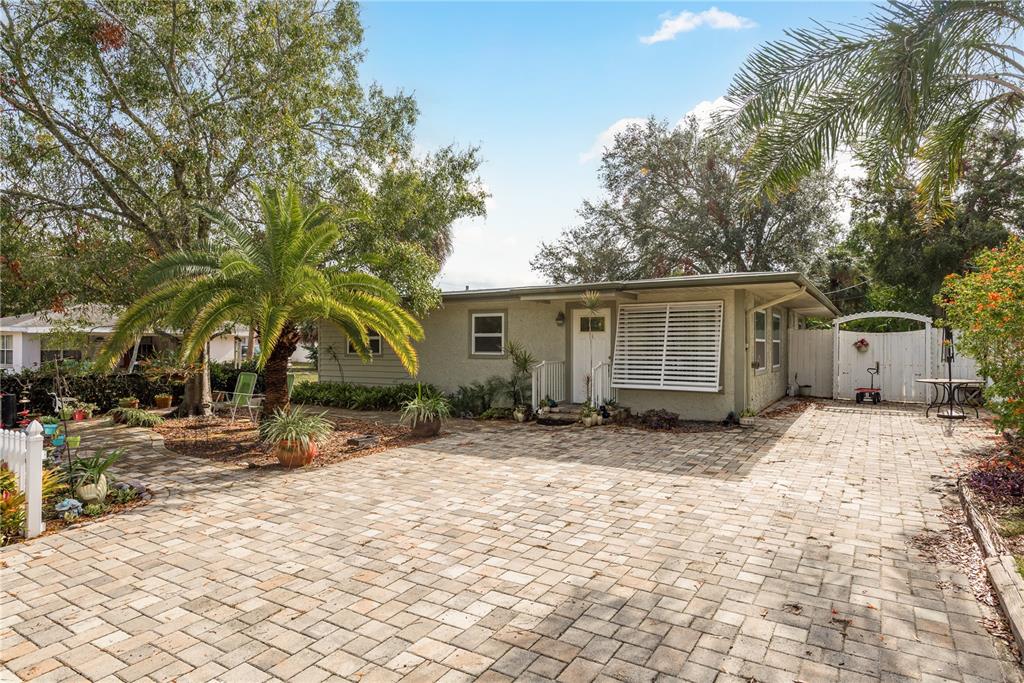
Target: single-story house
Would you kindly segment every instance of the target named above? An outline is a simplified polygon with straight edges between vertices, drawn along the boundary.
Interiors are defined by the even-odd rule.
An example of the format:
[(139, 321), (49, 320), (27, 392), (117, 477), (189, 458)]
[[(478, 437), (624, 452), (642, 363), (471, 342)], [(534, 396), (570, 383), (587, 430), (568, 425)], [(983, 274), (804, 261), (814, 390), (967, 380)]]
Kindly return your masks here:
[[(23, 315), (0, 318), (0, 370), (16, 372), (26, 368), (34, 368), (45, 362), (63, 359), (79, 360), (92, 358), (112, 332), (117, 320), (117, 312), (103, 306), (93, 305), (70, 306), (63, 312), (42, 311)], [(237, 363), (247, 357), (248, 327), (236, 325), (211, 338), (208, 348), (210, 358), (215, 361)], [(135, 360), (141, 360), (160, 352), (175, 349), (178, 342), (174, 336), (151, 331), (140, 338)], [(298, 362), (308, 361), (306, 351), (300, 348), (292, 359)], [(131, 363), (132, 353), (128, 352), (120, 361), (120, 367), (127, 368)]]
[[(423, 319), (425, 339), (417, 344), (420, 368), (417, 379), (448, 391), (494, 375), (509, 376), (511, 368), (506, 345), (513, 340), (524, 345), (539, 361), (533, 372), (533, 403), (545, 397), (579, 404), (592, 395), (596, 402), (612, 398), (634, 410), (667, 409), (689, 419), (718, 420), (733, 412), (758, 411), (787, 394), (788, 333), (808, 317), (833, 318), (840, 311), (799, 272), (748, 272), (660, 278), (655, 279), (443, 292), (442, 306)], [(319, 380), (381, 385), (412, 381), (388, 346), (371, 337), (372, 361), (362, 362), (339, 327), (324, 323), (319, 330)], [(580, 299), (585, 291), (596, 291), (600, 297), (597, 310), (589, 311)]]

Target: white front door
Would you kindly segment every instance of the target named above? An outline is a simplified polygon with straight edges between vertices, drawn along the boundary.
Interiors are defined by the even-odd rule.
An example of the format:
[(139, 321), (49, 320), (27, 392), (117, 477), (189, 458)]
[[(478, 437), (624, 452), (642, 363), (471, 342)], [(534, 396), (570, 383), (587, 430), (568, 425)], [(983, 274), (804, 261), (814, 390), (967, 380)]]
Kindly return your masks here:
[(581, 403), (587, 399), (591, 372), (593, 366), (601, 362), (610, 360), (611, 352), (611, 326), (612, 322), (609, 308), (601, 308), (592, 313), (585, 309), (573, 309), (571, 322), (572, 326), (572, 402)]

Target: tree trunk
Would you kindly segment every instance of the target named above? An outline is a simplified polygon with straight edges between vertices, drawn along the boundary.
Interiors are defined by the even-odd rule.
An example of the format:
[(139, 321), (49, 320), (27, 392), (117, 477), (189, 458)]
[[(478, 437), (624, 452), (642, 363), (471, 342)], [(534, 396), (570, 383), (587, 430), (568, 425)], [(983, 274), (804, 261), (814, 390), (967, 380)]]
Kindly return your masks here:
[(264, 367), (265, 397), (262, 411), (264, 419), (273, 415), (277, 409), (287, 409), (289, 405), (289, 398), (287, 384), (288, 365), (290, 357), (296, 350), (299, 340), (299, 335), (295, 327), (289, 324), (282, 333), (274, 347)]
[(254, 351), (255, 331), (251, 324), (248, 329), (247, 347), (246, 351), (245, 360), (252, 360), (254, 355)]
[(186, 380), (183, 400), (177, 411), (177, 415), (182, 417), (193, 416), (210, 416), (212, 412), (212, 397), (209, 366), (205, 352), (200, 357), (198, 361), (201, 365), (201, 371), (190, 377)]

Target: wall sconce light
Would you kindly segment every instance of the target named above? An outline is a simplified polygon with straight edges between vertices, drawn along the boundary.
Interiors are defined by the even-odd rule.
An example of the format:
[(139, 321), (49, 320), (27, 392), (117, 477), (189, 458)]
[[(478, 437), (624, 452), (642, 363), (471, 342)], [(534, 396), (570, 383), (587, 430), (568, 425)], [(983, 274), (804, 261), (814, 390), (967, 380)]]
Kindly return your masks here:
[(558, 326), (564, 326), (565, 322), (565, 315), (563, 311), (559, 311), (556, 316), (555, 321)]

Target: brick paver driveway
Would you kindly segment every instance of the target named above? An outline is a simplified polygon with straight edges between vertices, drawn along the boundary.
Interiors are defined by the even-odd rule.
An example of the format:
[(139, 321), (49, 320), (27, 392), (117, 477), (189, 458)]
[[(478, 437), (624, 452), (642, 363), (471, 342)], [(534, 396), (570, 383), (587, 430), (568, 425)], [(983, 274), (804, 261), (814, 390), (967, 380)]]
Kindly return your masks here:
[(828, 404), (801, 414), (769, 421), (752, 430), (670, 435), (628, 431), (509, 427), (453, 434), (430, 443), (305, 472), (246, 471), (141, 448), (130, 464), (158, 487), (157, 499), (141, 510), (3, 550), (2, 649), (6, 675), (47, 679), (294, 681), (347, 680), (655, 680), (819, 681), (842, 680), (1019, 680), (1008, 654), (978, 623), (983, 613), (960, 575), (927, 562), (908, 542), (925, 528), (941, 529), (941, 486), (957, 453), (982, 443), (981, 428), (964, 427), (950, 440), (916, 412)]

